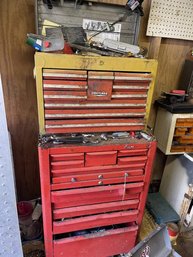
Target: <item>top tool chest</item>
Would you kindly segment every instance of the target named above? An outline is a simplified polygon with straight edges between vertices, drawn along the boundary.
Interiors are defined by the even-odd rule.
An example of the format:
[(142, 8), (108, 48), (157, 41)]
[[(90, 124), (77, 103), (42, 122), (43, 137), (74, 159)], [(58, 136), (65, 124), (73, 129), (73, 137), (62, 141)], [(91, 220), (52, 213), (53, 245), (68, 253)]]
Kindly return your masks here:
[(156, 61), (139, 59), (83, 56), (37, 53), (35, 57), (40, 134), (39, 154), (44, 230), (46, 257), (108, 257), (127, 252), (135, 245), (137, 233), (142, 220), (156, 146), (155, 138), (139, 131), (146, 128), (150, 107), (156, 69)]
[(99, 57), (83, 56), (54, 54), (36, 53), (35, 60), (35, 66), (37, 86), (38, 104), (40, 134), (51, 133), (64, 133), (120, 131), (131, 131), (142, 130), (146, 127), (150, 109), (153, 90), (155, 79), (157, 64), (156, 60), (110, 57)]

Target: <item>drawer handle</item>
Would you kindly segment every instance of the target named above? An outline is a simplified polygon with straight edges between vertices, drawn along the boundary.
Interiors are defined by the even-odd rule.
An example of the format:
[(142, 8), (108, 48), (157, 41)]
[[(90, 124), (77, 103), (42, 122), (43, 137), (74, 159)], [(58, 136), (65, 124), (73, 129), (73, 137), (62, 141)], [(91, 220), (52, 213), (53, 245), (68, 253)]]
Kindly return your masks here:
[(103, 185), (103, 181), (99, 181), (98, 183), (99, 185)]
[(101, 173), (98, 177), (98, 179), (103, 179), (103, 175)]
[(71, 177), (71, 182), (73, 182), (73, 183), (77, 181), (77, 179), (73, 177), (72, 179)]

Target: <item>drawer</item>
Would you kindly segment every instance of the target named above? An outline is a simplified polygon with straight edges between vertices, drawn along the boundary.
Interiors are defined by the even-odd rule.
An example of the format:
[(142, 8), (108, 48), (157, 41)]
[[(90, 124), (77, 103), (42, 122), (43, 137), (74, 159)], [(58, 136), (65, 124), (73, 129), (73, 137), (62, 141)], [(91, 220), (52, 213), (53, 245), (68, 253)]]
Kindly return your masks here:
[(146, 163), (147, 159), (147, 156), (139, 156), (135, 157), (128, 157), (118, 158), (118, 164), (122, 165), (126, 164), (124, 165), (128, 165), (130, 163)]
[[(67, 120), (62, 119), (46, 120), (45, 123), (46, 133), (82, 133), (105, 132), (116, 131), (119, 127), (119, 131), (125, 131), (129, 130), (133, 131), (138, 130), (143, 130), (145, 126), (144, 123), (144, 119), (135, 117), (137, 118), (134, 119), (130, 118), (124, 118), (116, 119), (118, 118), (110, 119), (91, 119), (93, 118), (87, 119), (65, 119)], [(67, 103), (53, 104), (47, 103), (44, 105), (48, 107), (52, 105), (54, 106), (50, 109), (70, 108), (74, 106), (75, 107), (80, 109), (82, 107), (86, 108), (86, 105), (78, 103), (76, 107), (76, 104)], [(95, 103), (93, 106), (94, 109), (96, 106), (96, 104), (99, 108), (100, 103), (98, 104)], [(133, 104), (136, 105), (136, 103)]]
[(75, 102), (79, 102), (87, 99), (87, 96), (86, 91), (63, 91), (49, 90), (45, 90), (44, 93), (44, 100), (45, 104), (48, 103), (59, 104), (63, 102), (63, 101), (68, 102), (74, 101)]
[(140, 108), (138, 109), (129, 109), (127, 108), (123, 109), (119, 108), (109, 109), (82, 109), (74, 109), (70, 108), (65, 110), (55, 108), (54, 110), (45, 109), (45, 119), (62, 119), (69, 118), (67, 119), (87, 118), (119, 118), (128, 117), (126, 118), (136, 117), (143, 118), (145, 115), (145, 109)]
[(74, 182), (74, 183), (76, 182), (92, 180), (100, 180), (120, 177), (125, 178), (125, 175), (129, 177), (143, 175), (144, 171), (141, 169), (137, 169), (135, 170), (131, 170), (127, 172), (123, 171), (107, 172), (96, 173), (88, 174), (79, 174), (68, 176), (54, 177), (52, 180), (53, 183)]
[(84, 153), (74, 153), (70, 154), (52, 154), (51, 157), (51, 162), (65, 161), (76, 160), (84, 160)]
[(54, 221), (53, 224), (53, 233), (54, 235), (77, 231), (94, 228), (102, 227), (112, 225), (120, 224), (137, 221), (138, 215), (138, 210), (133, 210), (129, 211), (125, 211), (110, 213), (94, 215), (69, 219), (62, 221)]
[(75, 176), (79, 174), (88, 174), (95, 173), (100, 174), (103, 172), (116, 172), (116, 171), (132, 172), (132, 170), (140, 169), (144, 169), (145, 167), (145, 163), (143, 162), (141, 163), (130, 163), (126, 165), (117, 165), (99, 166), (94, 166), (78, 168), (73, 168), (65, 169), (58, 167), (55, 169), (51, 169), (51, 173), (53, 177), (58, 177), (67, 176), (71, 176), (69, 175)]
[(135, 200), (129, 200), (116, 202), (104, 203), (98, 204), (88, 205), (77, 207), (72, 207), (68, 208), (58, 209), (53, 210), (53, 218), (54, 220), (63, 219), (88, 215), (103, 213), (107, 212), (105, 213), (116, 211), (120, 211), (136, 209), (138, 208), (139, 200), (137, 199), (133, 199)]
[(144, 83), (148, 85), (149, 85), (150, 81), (151, 83), (152, 78), (151, 74), (139, 73), (133, 73), (119, 72), (115, 72), (114, 75), (114, 82), (120, 82), (129, 83), (131, 82), (132, 84), (135, 83), (137, 84)]
[(64, 161), (52, 162), (51, 164), (51, 168), (52, 170), (57, 169), (64, 169), (73, 168), (80, 167), (84, 167), (84, 160), (74, 160), (70, 161)]
[(51, 186), (51, 190), (58, 190), (76, 188), (80, 188), (85, 187), (96, 186), (100, 185), (101, 186), (105, 185), (109, 185), (132, 182), (139, 182), (144, 181), (144, 176), (140, 176), (124, 177), (123, 176), (121, 177), (114, 178), (99, 180), (93, 180), (74, 182), (66, 183), (62, 183), (52, 184)]
[(57, 191), (52, 191), (51, 194), (51, 200), (53, 204), (53, 208), (57, 209), (58, 208), (63, 208), (79, 206), (101, 203), (118, 201), (134, 199), (138, 199), (140, 194), (143, 190), (144, 184), (143, 182), (140, 182), (136, 183), (131, 183), (119, 185), (106, 186), (102, 186), (90, 188), (77, 189), (73, 189)]
[(44, 91), (46, 90), (50, 90), (65, 91), (63, 90), (70, 91), (86, 91), (87, 89), (87, 82), (85, 81), (77, 81), (59, 80), (43, 80), (43, 87)]
[(97, 72), (89, 71), (88, 74), (88, 100), (103, 101), (107, 100), (105, 101), (111, 100), (112, 91), (113, 81), (114, 77), (113, 72)]
[(85, 156), (85, 166), (98, 166), (103, 165), (101, 166), (108, 165), (116, 164), (117, 152), (118, 151), (109, 151), (107, 152), (98, 152), (86, 153)]
[(143, 175), (144, 171), (139, 169), (140, 170), (134, 170), (126, 172), (112, 172), (97, 174), (88, 174), (72, 176), (58, 177), (53, 178), (52, 180), (53, 184), (51, 185), (51, 189), (54, 190), (58, 190), (72, 188), (76, 188), (92, 186), (104, 185), (113, 184), (123, 183), (134, 182), (144, 181), (144, 177)]
[(101, 231), (97, 232), (99, 233), (85, 234), (86, 235), (72, 237), (58, 240), (54, 240), (53, 244), (54, 250), (54, 256), (59, 256), (64, 257), (68, 256), (73, 257), (90, 257), (92, 252), (92, 257), (106, 257), (111, 256), (117, 254), (129, 252), (134, 246), (138, 228), (139, 227), (135, 225), (131, 225), (133, 226), (123, 228)]
[(87, 71), (79, 70), (74, 70), (56, 69), (43, 69), (43, 78), (46, 79), (53, 79), (70, 80), (86, 80), (87, 78)]
[(136, 149), (126, 150), (122, 150), (118, 151), (118, 157), (131, 156), (147, 155), (148, 149), (146, 148), (142, 149)]

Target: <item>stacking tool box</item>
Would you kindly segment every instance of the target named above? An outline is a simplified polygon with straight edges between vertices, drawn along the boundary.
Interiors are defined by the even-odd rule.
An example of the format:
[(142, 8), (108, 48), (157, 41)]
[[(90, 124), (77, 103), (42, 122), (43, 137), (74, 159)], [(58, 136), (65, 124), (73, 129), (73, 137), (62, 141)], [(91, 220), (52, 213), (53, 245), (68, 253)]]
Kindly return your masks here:
[[(156, 143), (153, 137), (143, 138), (133, 137), (119, 138), (110, 137), (106, 140), (92, 143), (72, 143), (57, 145), (51, 140), (46, 143), (40, 140), (39, 153), (41, 186), (43, 210), (44, 233), (46, 253), (46, 257), (109, 257), (121, 253), (127, 253), (135, 244), (137, 233), (142, 219), (151, 173), (152, 165), (156, 148)], [(56, 135), (63, 136), (79, 133), (94, 133), (100, 137), (100, 132), (109, 134), (119, 131), (140, 131), (146, 128), (150, 108), (157, 63), (153, 60), (123, 58), (97, 57), (37, 53), (35, 57), (35, 65), (37, 88), (40, 134), (52, 138)]]

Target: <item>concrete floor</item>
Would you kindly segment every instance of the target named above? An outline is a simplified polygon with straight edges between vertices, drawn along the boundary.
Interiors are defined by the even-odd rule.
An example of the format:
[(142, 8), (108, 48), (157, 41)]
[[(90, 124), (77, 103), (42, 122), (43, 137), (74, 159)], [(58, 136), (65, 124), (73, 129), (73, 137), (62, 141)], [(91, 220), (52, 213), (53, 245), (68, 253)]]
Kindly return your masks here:
[(183, 257), (193, 257), (193, 230), (192, 230), (188, 232), (185, 232), (179, 236), (176, 242), (176, 245), (173, 246), (176, 251), (177, 252)]

